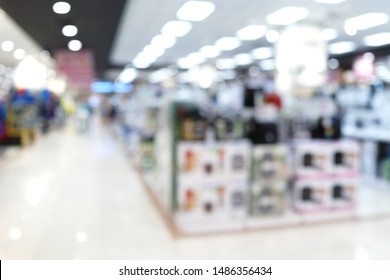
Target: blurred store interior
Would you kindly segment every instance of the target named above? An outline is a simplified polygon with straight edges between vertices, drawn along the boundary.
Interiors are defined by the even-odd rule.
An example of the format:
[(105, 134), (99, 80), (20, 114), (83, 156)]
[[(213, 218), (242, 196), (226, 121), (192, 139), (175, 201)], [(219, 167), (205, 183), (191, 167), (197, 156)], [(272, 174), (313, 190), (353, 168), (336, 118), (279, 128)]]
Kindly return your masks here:
[(112, 1), (63, 0), (0, 0), (0, 259), (357, 259), (390, 259), (390, 6), (383, 0), (275, 0), (271, 1), (201, 0), (120, 0)]

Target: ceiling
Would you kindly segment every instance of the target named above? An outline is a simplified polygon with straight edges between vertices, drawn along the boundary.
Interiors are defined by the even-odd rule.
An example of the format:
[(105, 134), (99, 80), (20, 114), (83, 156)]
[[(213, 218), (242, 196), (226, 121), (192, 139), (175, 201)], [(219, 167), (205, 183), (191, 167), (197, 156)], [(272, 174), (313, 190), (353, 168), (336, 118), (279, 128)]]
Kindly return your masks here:
[[(42, 48), (52, 52), (59, 48), (65, 48), (69, 39), (61, 35), (61, 27), (66, 23), (71, 22), (80, 29), (77, 38), (83, 42), (85, 48), (94, 50), (98, 77), (103, 78), (106, 73), (115, 73), (131, 62), (144, 47), (149, 44), (152, 38), (160, 33), (163, 25), (169, 21), (176, 19), (176, 12), (187, 0), (117, 0), (113, 1), (101, 0), (68, 0), (72, 7), (71, 12), (67, 15), (57, 15), (52, 12), (52, 6), (55, 0), (0, 0), (0, 7), (6, 11), (38, 44)], [(352, 37), (344, 33), (344, 23), (345, 19), (370, 12), (377, 12), (390, 14), (390, 6), (386, 0), (349, 0), (337, 5), (317, 3), (313, 0), (245, 0), (241, 1), (233, 0), (207, 0), (216, 4), (216, 11), (203, 21), (199, 22), (193, 22), (191, 31), (185, 36), (178, 39), (176, 44), (170, 48), (152, 65), (153, 69), (176, 63), (178, 59), (198, 50), (203, 46), (214, 44), (216, 40), (226, 36), (234, 36), (237, 31), (249, 24), (261, 24), (273, 29), (280, 29), (280, 27), (267, 25), (266, 18), (269, 14), (285, 6), (307, 7), (311, 14), (301, 22), (313, 23), (324, 28), (333, 28), (338, 30), (339, 36), (330, 43), (346, 40), (353, 41), (362, 49), (367, 49), (362, 43), (362, 38), (368, 35), (381, 32), (386, 32), (390, 30), (390, 22), (361, 32)], [(220, 57), (230, 57), (239, 53), (244, 53), (261, 46), (271, 46), (264, 37), (254, 41), (246, 41), (238, 48), (232, 51), (223, 52)], [(387, 48), (381, 48), (382, 55), (390, 53)]]

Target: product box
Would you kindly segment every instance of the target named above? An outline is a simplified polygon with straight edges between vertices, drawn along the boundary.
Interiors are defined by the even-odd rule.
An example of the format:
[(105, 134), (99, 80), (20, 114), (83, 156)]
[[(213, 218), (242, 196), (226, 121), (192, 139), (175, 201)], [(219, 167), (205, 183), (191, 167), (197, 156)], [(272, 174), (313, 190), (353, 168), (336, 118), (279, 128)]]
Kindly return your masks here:
[(254, 181), (263, 180), (279, 180), (288, 178), (289, 172), (289, 168), (288, 155), (289, 151), (286, 145), (256, 145), (253, 149), (252, 173), (252, 177)]
[(242, 219), (246, 217), (248, 213), (247, 208), (248, 210), (249, 198), (249, 188), (247, 180), (234, 180), (229, 184), (229, 188), (227, 193), (228, 195), (227, 202), (228, 200), (227, 206), (228, 216), (232, 219)]
[(307, 177), (312, 178), (325, 176), (330, 173), (332, 169), (330, 157), (332, 149), (332, 145), (331, 142), (325, 141), (311, 141), (296, 141), (293, 146), (293, 147), (295, 174), (298, 178), (302, 177), (303, 178)]
[(251, 185), (250, 196), (250, 201), (249, 210), (250, 216), (266, 216), (279, 215), (283, 214), (286, 208), (286, 200), (287, 186), (284, 181), (264, 181), (260, 182), (256, 182)]
[(331, 205), (330, 196), (330, 189), (331, 179), (312, 180), (314, 179), (299, 179), (295, 181), (292, 195), (292, 199), (293, 207), (296, 211), (301, 212), (317, 212), (327, 210), (329, 210)]
[(330, 159), (331, 163), (331, 168), (330, 173), (337, 175), (355, 175), (359, 173), (360, 165), (360, 147), (358, 142), (350, 140), (344, 140), (342, 141), (338, 141), (332, 144), (331, 147)]
[(330, 197), (330, 207), (335, 210), (349, 209), (355, 207), (357, 199), (358, 184), (358, 180), (355, 178), (340, 178), (334, 179), (330, 182), (330, 189), (329, 193)]

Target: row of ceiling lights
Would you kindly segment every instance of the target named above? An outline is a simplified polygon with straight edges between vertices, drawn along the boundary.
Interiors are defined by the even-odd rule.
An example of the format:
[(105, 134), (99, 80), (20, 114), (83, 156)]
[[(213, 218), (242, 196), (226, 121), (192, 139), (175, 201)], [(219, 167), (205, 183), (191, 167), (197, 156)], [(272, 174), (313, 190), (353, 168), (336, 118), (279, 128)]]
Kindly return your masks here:
[[(61, 15), (68, 14), (71, 10), (71, 6), (70, 4), (66, 2), (61, 1), (59, 2), (54, 3), (53, 7), (52, 7), (54, 12)], [(62, 28), (62, 34), (67, 37), (75, 37), (78, 33), (78, 28), (74, 25), (67, 25)], [(73, 39), (68, 42), (68, 46), (69, 50), (74, 51), (78, 51), (82, 49), (82, 42), (79, 40)]]
[[(188, 1), (177, 12), (178, 19), (187, 21), (169, 21), (161, 30), (162, 34), (153, 38), (151, 44), (145, 47), (143, 51), (133, 60), (133, 65), (137, 68), (147, 68), (161, 56), (164, 54), (166, 49), (175, 45), (177, 38), (184, 36), (191, 30), (192, 25), (189, 21), (201, 21), (208, 17), (215, 9), (214, 3), (199, 1)], [(236, 32), (236, 37), (225, 37), (216, 41), (214, 45), (203, 46), (200, 50), (178, 60), (177, 65), (181, 68), (187, 69), (203, 63), (208, 59), (220, 56), (223, 51), (230, 51), (240, 47), (242, 41), (250, 41), (257, 40), (265, 36), (268, 42), (273, 43), (277, 42), (279, 38), (279, 34), (277, 30), (269, 29), (262, 25), (249, 25)], [(263, 60), (264, 68), (273, 68), (271, 59), (273, 55), (271, 48), (260, 48), (253, 50), (250, 54), (246, 53), (237, 54), (234, 58), (216, 60), (216, 66), (220, 69), (230, 69), (242, 65), (249, 65), (256, 59)], [(389, 22), (389, 15), (382, 13), (369, 13), (345, 20), (344, 28), (347, 35), (354, 36), (360, 31), (366, 30)], [(297, 22), (309, 16), (309, 9), (302, 7), (285, 7), (268, 15), (266, 20), (269, 25), (278, 26), (286, 26)], [(364, 37), (363, 41), (365, 45), (373, 47), (390, 44), (390, 33), (385, 32)], [(334, 55), (346, 53), (356, 50), (355, 43), (348, 41), (341, 41), (329, 45), (329, 52)], [(335, 40), (339, 35), (336, 29), (322, 29), (322, 35), (325, 41), (330, 41)], [(341, 4), (347, 0), (314, 0), (315, 2), (323, 4)]]

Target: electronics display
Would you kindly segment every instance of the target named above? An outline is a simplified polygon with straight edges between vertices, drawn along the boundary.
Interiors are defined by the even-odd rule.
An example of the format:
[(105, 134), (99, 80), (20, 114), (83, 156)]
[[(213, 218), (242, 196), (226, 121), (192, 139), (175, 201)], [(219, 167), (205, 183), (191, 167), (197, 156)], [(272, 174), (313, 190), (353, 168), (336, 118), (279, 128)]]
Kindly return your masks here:
[(285, 181), (257, 181), (251, 184), (250, 205), (250, 216), (261, 216), (280, 215), (284, 213), (287, 207), (286, 203), (287, 185)]
[(289, 150), (287, 146), (288, 145), (279, 144), (275, 145), (255, 145), (253, 148), (253, 164), (252, 168), (253, 178), (255, 181), (262, 180), (276, 180), (287, 179), (289, 175)]

